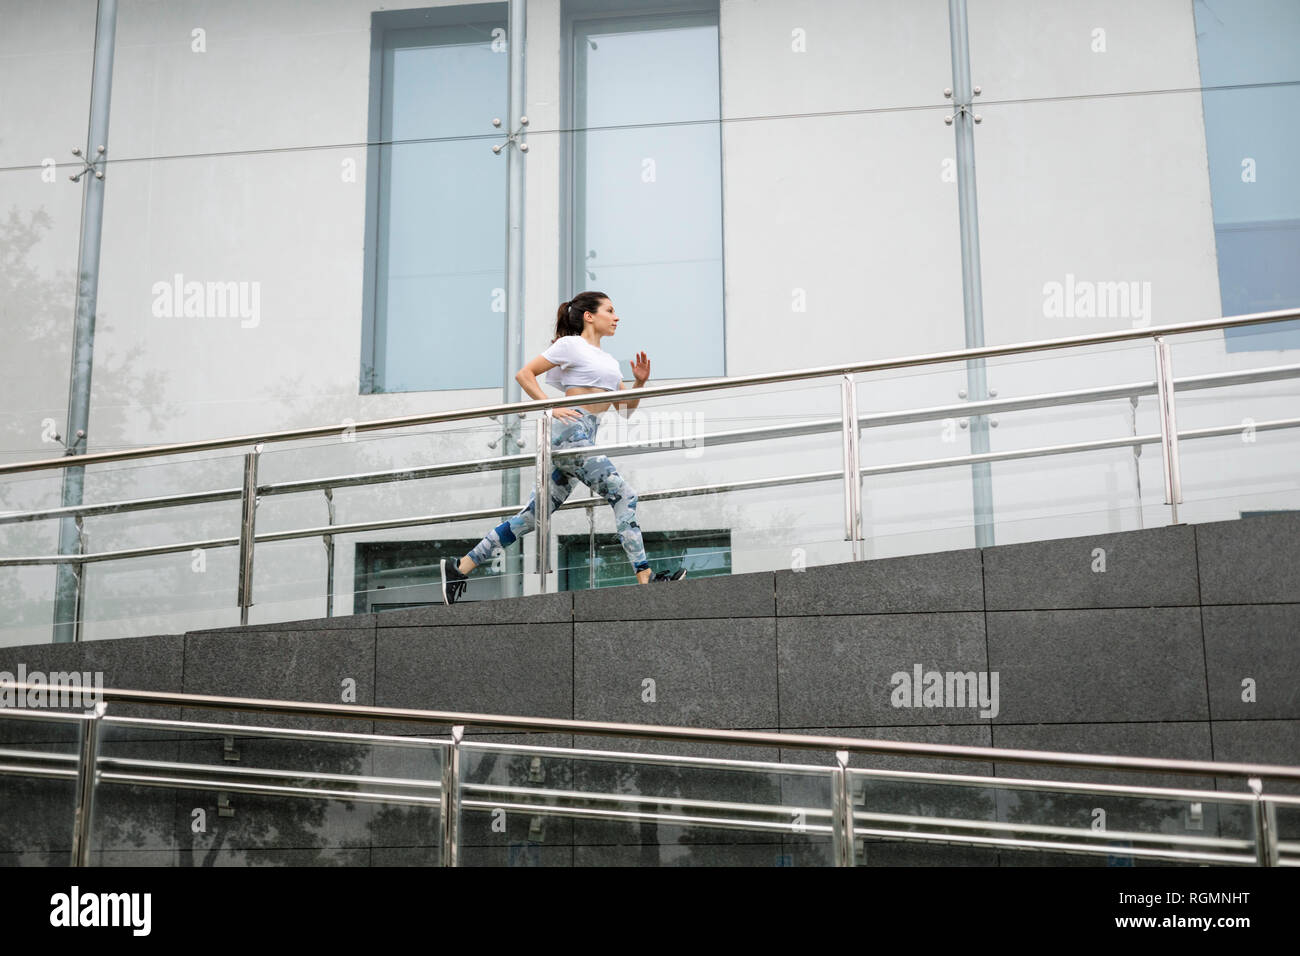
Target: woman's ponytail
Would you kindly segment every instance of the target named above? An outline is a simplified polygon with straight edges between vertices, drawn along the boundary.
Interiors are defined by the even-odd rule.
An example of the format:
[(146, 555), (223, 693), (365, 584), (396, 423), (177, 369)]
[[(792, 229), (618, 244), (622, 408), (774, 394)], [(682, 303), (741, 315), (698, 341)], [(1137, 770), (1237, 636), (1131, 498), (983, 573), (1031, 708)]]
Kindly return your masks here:
[(562, 303), (558, 308), (554, 341), (566, 335), (580, 335), (584, 330), (583, 316), (585, 312), (595, 313), (603, 300), (608, 298), (604, 293), (596, 291), (583, 291), (568, 302)]

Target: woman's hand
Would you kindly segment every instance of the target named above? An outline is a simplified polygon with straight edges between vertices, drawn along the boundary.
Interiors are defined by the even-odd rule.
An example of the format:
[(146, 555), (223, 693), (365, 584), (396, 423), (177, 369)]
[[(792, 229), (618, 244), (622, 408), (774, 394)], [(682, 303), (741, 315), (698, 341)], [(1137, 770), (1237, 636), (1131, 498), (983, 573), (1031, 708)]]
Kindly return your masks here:
[(574, 421), (582, 418), (582, 413), (575, 409), (570, 407), (556, 407), (551, 410), (552, 417), (564, 421)]
[(642, 351), (637, 353), (631, 363), (631, 367), (635, 380), (638, 385), (643, 385), (650, 378), (650, 362), (645, 352)]

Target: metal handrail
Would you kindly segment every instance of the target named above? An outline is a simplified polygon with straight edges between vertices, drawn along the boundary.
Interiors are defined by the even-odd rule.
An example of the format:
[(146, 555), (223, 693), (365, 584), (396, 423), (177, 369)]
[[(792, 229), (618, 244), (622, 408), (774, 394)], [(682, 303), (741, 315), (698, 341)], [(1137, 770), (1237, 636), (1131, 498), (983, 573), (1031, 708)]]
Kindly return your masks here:
[[(1124, 855), (1154, 859), (1289, 866), (1277, 834), (1276, 809), (1279, 803), (1298, 804), (1300, 800), (1264, 796), (1262, 779), (1300, 779), (1300, 767), (1092, 755), (852, 739), (750, 731), (733, 731), (311, 703), (112, 689), (101, 692), (91, 714), (58, 716), (83, 727), (77, 755), (3, 750), (0, 773), (76, 780), (73, 864), (87, 866), (96, 783), (144, 786), (369, 803), (437, 806), (443, 866), (457, 866), (461, 810), (519, 810), (530, 814), (803, 834), (830, 834), (835, 865), (854, 866), (859, 837), (953, 845), (1004, 846), (1011, 849), (1091, 854), (1114, 852), (1100, 840), (1167, 844), (1163, 847), (1124, 847)], [(848, 771), (849, 751), (925, 756), (1193, 774), (1200, 776), (1247, 776), (1255, 812), (1254, 843), (1233, 837), (1192, 837), (1115, 830), (1102, 835), (1059, 825), (931, 817), (855, 808), (851, 779), (899, 777), (895, 771)], [(464, 781), (460, 769), (461, 750), (542, 752), (575, 756), (583, 751), (462, 743), (467, 725), (659, 739), (754, 744), (836, 751), (834, 768), (776, 764), (777, 769), (827, 775), (832, 797), (830, 809), (655, 795), (572, 791)], [(112, 722), (125, 726), (185, 723), (106, 717), (109, 701), (442, 724), (453, 723), (451, 741), (435, 743), (444, 750), (440, 781), (117, 758), (100, 754), (103, 729)], [(1168, 793), (1178, 800), (1196, 796), (1207, 802), (1245, 803), (1238, 795), (1142, 787), (1106, 786), (1108, 793), (1148, 797)], [(1084, 838), (1082, 843), (970, 835), (940, 831), (857, 826), (860, 820), (925, 828), (944, 827), (976, 833), (1034, 834)], [(609, 760), (671, 762), (671, 757), (588, 751)], [(1236, 849), (1254, 846), (1254, 855), (1178, 851), (1178, 847)], [(1034, 785), (1032, 781), (954, 776), (965, 783)], [(266, 728), (202, 723), (195, 727), (256, 734)], [(749, 766), (745, 761), (682, 758), (695, 765)], [(275, 730), (276, 737), (301, 733), (324, 738), (329, 732)], [(903, 774), (936, 783), (943, 775)], [(1050, 792), (1059, 782), (1039, 781), (1036, 788)], [(347, 789), (300, 785), (306, 782), (345, 785)], [(368, 735), (334, 734), (353, 743)], [(28, 691), (34, 685), (5, 682), (5, 686)], [(384, 791), (352, 789), (364, 785), (387, 787)], [(4, 710), (3, 717), (23, 717), (23, 712)], [(782, 819), (787, 812), (799, 815), (799, 822)], [(829, 824), (807, 822), (829, 816)]]
[[(858, 467), (859, 478), (988, 462), (1017, 460), (1108, 449), (1162, 444), (1160, 434), (1146, 434), (932, 459), (926, 459)], [(252, 540), (258, 544), (355, 533), (505, 517), (516, 513), (519, 505), (512, 505), (420, 516), (326, 525), (255, 534)], [(239, 536), (80, 554), (0, 557), (0, 567), (53, 565), (63, 563), (89, 564), (165, 554), (240, 546)], [(835, 470), (638, 492), (638, 500), (643, 502), (843, 479), (843, 472)], [(1183, 430), (1176, 435), (1180, 441), (1240, 434), (1240, 424)], [(1255, 433), (1300, 427), (1300, 418), (1261, 421), (1253, 424)], [(569, 499), (555, 510), (573, 510), (597, 507), (605, 503), (603, 498), (591, 496)], [(633, 453), (652, 449), (625, 446), (592, 446), (583, 446), (582, 454), (607, 454), (609, 450), (630, 449)], [(24, 520), (24, 515), (10, 516), (12, 520)], [(72, 514), (76, 509), (60, 509)]]
[[(1212, 320), (878, 361), (834, 368), (818, 368), (640, 389), (637, 399), (840, 375), (841, 383), (841, 418), (718, 432), (704, 436), (716, 444), (751, 442), (840, 430), (843, 462), (841, 470), (642, 492), (643, 501), (834, 480), (843, 483), (845, 539), (852, 542), (852, 560), (862, 558), (861, 479), (880, 475), (1116, 448), (1160, 443), (1166, 502), (1175, 524), (1182, 495), (1179, 458), (1179, 438), (1211, 437), (1235, 432), (1235, 426), (1178, 433), (1173, 399), (1180, 383), (1174, 378), (1166, 335), (1295, 319), (1300, 310), (1285, 310)], [(124, 512), (240, 498), (242, 508), (239, 536), (89, 553), (82, 546), (56, 554), (0, 558), (0, 566), (74, 565), (237, 546), (239, 550), (238, 604), (241, 624), (247, 624), (253, 600), (253, 560), (257, 544), (320, 537), (332, 556), (334, 536), (510, 515), (514, 506), (335, 525), (331, 495), (334, 487), (503, 469), (528, 464), (529, 456), (521, 455), (268, 485), (257, 483), (258, 459), (266, 441), (285, 441), (325, 433), (318, 428), (263, 435), (244, 456), (243, 488), (0, 515), (1, 523)], [(859, 416), (854, 373), (1150, 338), (1155, 348), (1155, 381), (993, 401), (982, 397), (971, 403)], [(1127, 437), (862, 467), (858, 461), (861, 428), (930, 420), (954, 414), (967, 417), (999, 410), (1017, 410), (1128, 397), (1135, 410), (1138, 396), (1154, 393), (1158, 398), (1160, 435)], [(321, 489), (330, 501), (328, 525), (258, 535), (255, 526), (255, 503), (264, 494), (290, 494)], [(539, 500), (545, 499), (553, 459), (620, 452), (636, 454), (662, 449), (660, 440), (550, 449), (548, 414), (538, 418), (538, 448), (534, 457), (534, 491)], [(244, 439), (225, 439), (0, 466), (0, 474), (171, 454), (243, 443)], [(369, 422), (350, 428), (363, 431), (573, 404), (573, 396)], [(1206, 388), (1295, 376), (1295, 366), (1202, 375), (1183, 381), (1184, 388)], [(542, 594), (548, 592), (550, 533), (549, 508), (540, 508), (536, 517), (536, 569)], [(602, 499), (589, 497), (564, 503), (564, 509), (588, 508), (591, 541), (594, 548), (594, 511)], [(1300, 418), (1255, 423), (1255, 431), (1299, 427)], [(80, 613), (73, 622), (72, 640), (80, 640)], [(326, 604), (332, 614), (333, 561)], [(84, 576), (75, 574), (78, 608)]]
[[(1300, 782), (1300, 766), (1085, 754), (928, 743), (918, 743), (760, 731), (731, 730), (493, 714), (294, 701), (105, 688), (97, 693), (99, 701), (161, 705), (299, 716), (381, 720), (425, 724), (446, 724), (531, 732), (564, 733), (700, 743), (743, 744), (868, 754), (885, 754), (1110, 770), (1280, 780)], [(30, 684), (4, 681), (2, 685), (18, 690), (39, 689)]]
[[(853, 826), (853, 837), (868, 836), (899, 842), (1000, 847), (1008, 849), (1090, 855), (1131, 855), (1160, 860), (1250, 864), (1256, 856), (1179, 852), (1175, 846), (1234, 848), (1251, 847), (1251, 841), (1225, 837), (1200, 838), (1136, 831), (1110, 831), (1097, 835), (1085, 829), (1031, 824), (1003, 824), (993, 821), (946, 819), (904, 814), (881, 814), (854, 809), (853, 820), (888, 820), (905, 825), (944, 825), (960, 829), (1051, 834), (1080, 837), (1098, 842), (1077, 844), (1042, 840), (1033, 841), (906, 829), (894, 830)], [(576, 806), (464, 798), (460, 805), (465, 809), (518, 811), (534, 815), (770, 832), (804, 835), (833, 834), (833, 825), (760, 819), (762, 814), (801, 812), (807, 817), (828, 817), (832, 811), (819, 807), (748, 805), (668, 797), (577, 792), (567, 794), (585, 801), (737, 811), (761, 815), (756, 817), (714, 817), (642, 810), (613, 810), (590, 805)], [(412, 794), (323, 789), (238, 782), (241, 771), (232, 772), (233, 779), (217, 781), (194, 778), (122, 773), (106, 769), (97, 776), (101, 783), (174, 789), (208, 790), (290, 798), (443, 808), (442, 797), (419, 797)], [(0, 765), (0, 773), (42, 778), (74, 779), (79, 774), (76, 768)], [(466, 784), (466, 789), (489, 793), (554, 794), (556, 792)], [(1116, 848), (1099, 842), (1122, 840), (1169, 844), (1169, 848)], [(1277, 847), (1290, 852), (1300, 845), (1282, 841)], [(1205, 791), (1204, 797), (1215, 802), (1220, 798), (1214, 791)], [(1038, 786), (1049, 791), (1055, 782), (1043, 781)], [(644, 754), (622, 754), (623, 758), (645, 758)], [(99, 764), (105, 767), (115, 761), (101, 757)], [(160, 769), (174, 769), (170, 764), (156, 764)], [(1278, 865), (1294, 865), (1288, 860), (1280, 860)], [(432, 788), (441, 791), (441, 784), (432, 784)], [(74, 755), (61, 755), (74, 762)]]
[[(1144, 443), (1160, 441), (1165, 497), (1174, 524), (1183, 498), (1175, 406), (1176, 385), (1166, 335), (1296, 319), (1300, 310), (1283, 311), (994, 347), (984, 347), (832, 368), (808, 369), (641, 389), (636, 399), (819, 378), (838, 373), (841, 380), (840, 436), (843, 462), (838, 475), (843, 486), (845, 539), (852, 542), (852, 560), (861, 560), (863, 548), (861, 484), (863, 477), (936, 468), (967, 466), (986, 469), (990, 462), (1131, 446), (1136, 457)], [(1118, 395), (1116, 387), (990, 403), (981, 393), (977, 404), (859, 416), (854, 372), (908, 367), (1125, 341), (1150, 338), (1155, 350), (1155, 383), (1140, 382), (1128, 388), (1134, 436), (1002, 452), (990, 452), (986, 441), (976, 454), (862, 468), (858, 444), (862, 428), (889, 422), (922, 421), (950, 411), (983, 420), (986, 411), (1092, 401)], [(335, 525), (332, 492), (337, 483), (373, 483), (414, 477), (414, 469), (295, 482), (276, 488), (277, 493), (292, 493), (316, 487), (324, 491), (330, 518), (328, 525), (257, 535), (255, 506), (263, 489), (257, 480), (258, 460), (266, 442), (258, 440), (244, 455), (244, 482), (239, 492), (241, 519), (238, 537), (87, 553), (79, 525), (85, 507), (58, 509), (65, 526), (59, 554), (0, 558), (0, 567), (40, 565), (74, 566), (192, 550), (239, 546), (237, 601), (240, 625), (247, 625), (254, 600), (254, 559), (257, 543), (321, 537), (329, 556), (327, 613), (333, 614), (333, 548), (334, 536), (510, 514), (514, 507)], [(546, 501), (553, 459), (602, 454), (620, 449), (637, 453), (662, 449), (660, 440), (553, 450), (549, 443), (551, 417), (543, 412), (537, 420), (537, 448), (533, 461), (535, 498)], [(241, 443), (241, 439), (225, 439), (0, 466), (0, 474), (168, 454)], [(572, 395), (561, 398), (361, 423), (362, 431), (574, 404)], [(649, 500), (816, 482), (836, 478), (834, 471), (645, 492), (640, 497)], [(834, 419), (716, 433), (712, 437), (726, 444), (832, 431)], [(550, 507), (541, 507), (536, 513), (536, 567), (540, 594), (549, 591)], [(1159, 439), (1136, 435), (1136, 398), (1152, 389), (1157, 396), (1160, 425)], [(56, 620), (56, 636), (81, 640), (83, 574), (73, 574), (76, 608), (70, 621)], [(508, 464), (499, 459), (456, 463), (422, 470), (430, 475), (489, 471)], [(1272, 369), (1215, 376), (1197, 386), (1217, 387), (1233, 381), (1260, 380), (1287, 375), (1293, 370)], [(565, 504), (569, 508), (588, 508), (589, 550), (594, 552), (594, 511), (601, 499), (590, 497)], [(230, 492), (172, 496), (167, 506), (234, 496)], [(269, 441), (291, 440), (323, 433), (320, 427), (260, 436)], [(6, 522), (55, 517), (54, 509), (1, 517)], [(1257, 425), (1256, 430), (1298, 427), (1300, 419), (1282, 419)], [(75, 515), (79, 524), (75, 546), (67, 545), (68, 519)], [(1232, 429), (1204, 429), (1190, 438), (1231, 433)], [(137, 510), (148, 506), (144, 501), (117, 510)], [(526, 456), (515, 456), (513, 464), (524, 465)]]
[[(1129, 383), (1008, 398), (991, 399), (900, 411), (878, 412), (858, 416), (859, 427), (883, 427), (982, 414), (1047, 408), (1153, 395), (1158, 388), (1154, 382)], [(259, 497), (304, 493), (311, 491), (506, 470), (533, 464), (534, 454), (517, 454), (456, 462), (272, 483), (258, 484)], [(78, 516), (85, 517), (240, 500), (241, 487), (0, 514), (0, 525)], [(838, 417), (798, 423), (707, 433), (696, 437), (710, 447), (834, 432), (841, 427)], [(1177, 392), (1290, 379), (1300, 376), (1300, 364), (1183, 377), (1173, 380)], [(583, 453), (634, 455), (658, 450), (645, 441), (584, 446)], [(576, 451), (555, 449), (552, 456), (577, 455)]]
[[(1289, 309), (1129, 330), (1113, 331), (999, 346), (986, 346), (864, 362), (705, 380), (686, 384), (645, 387), (616, 396), (619, 401), (765, 385), (843, 375), (975, 360), (986, 358), (1147, 339), (1160, 336), (1210, 331), (1300, 318), (1300, 310)], [(346, 428), (353, 433), (526, 413), (574, 404), (574, 395), (558, 398), (491, 405), (474, 408), (313, 427), (217, 439), (177, 443), (0, 465), (0, 475), (87, 465), (323, 437), (334, 437)]]

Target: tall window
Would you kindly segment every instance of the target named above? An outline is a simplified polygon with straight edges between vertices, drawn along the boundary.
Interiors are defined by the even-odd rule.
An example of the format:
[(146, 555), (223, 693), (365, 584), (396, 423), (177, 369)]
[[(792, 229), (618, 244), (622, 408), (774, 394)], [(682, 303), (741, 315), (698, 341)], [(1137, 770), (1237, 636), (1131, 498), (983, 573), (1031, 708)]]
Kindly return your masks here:
[[(385, 392), (500, 387), (504, 380), (506, 205), (506, 161), (490, 149), (503, 135), (491, 125), (493, 117), (506, 118), (509, 56), (505, 46), (504, 3), (374, 14), (370, 142), (379, 144), (368, 149), (368, 206), (365, 340), (363, 344), (362, 392)], [(452, 16), (462, 21), (416, 26), (402, 24)], [(500, 10), (500, 19), (465, 20)]]
[(648, 352), (656, 379), (725, 375), (724, 354), (720, 104), (717, 10), (630, 16), (588, 16), (601, 5), (569, 0), (572, 78), (570, 108), (573, 129), (566, 203), (569, 219), (564, 297), (585, 289), (599, 289), (610, 296), (622, 320), (616, 337), (603, 346), (626, 363), (638, 351)]
[[(1300, 307), (1300, 148), (1300, 130), (1295, 121), (1300, 109), (1300, 4), (1293, 0), (1197, 0), (1194, 5), (1209, 164), (1223, 315), (1231, 315)], [(1300, 348), (1300, 321), (1225, 330), (1226, 350)]]

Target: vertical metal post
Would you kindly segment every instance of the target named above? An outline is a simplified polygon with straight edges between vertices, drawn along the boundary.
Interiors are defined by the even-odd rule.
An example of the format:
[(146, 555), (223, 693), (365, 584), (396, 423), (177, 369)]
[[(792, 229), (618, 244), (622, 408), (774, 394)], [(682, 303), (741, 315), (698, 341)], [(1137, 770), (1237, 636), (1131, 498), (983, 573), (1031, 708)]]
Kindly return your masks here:
[(588, 589), (596, 589), (596, 575), (595, 564), (596, 556), (595, 535), (594, 506), (590, 505), (586, 507), (589, 530), (588, 565), (589, 569), (588, 578)]
[(853, 810), (848, 773), (849, 755), (847, 751), (835, 751), (836, 766), (833, 772), (832, 787), (832, 846), (835, 866), (855, 866), (855, 847)]
[[(1142, 501), (1142, 493), (1140, 459), (1142, 446), (1134, 444), (1133, 453), (1135, 484), (1138, 507), (1137, 506), (1138, 528), (1144, 528), (1144, 511)], [(1137, 412), (1139, 401), (1138, 396), (1130, 396), (1130, 413), (1131, 435), (1136, 438), (1137, 434)]]
[(440, 817), (441, 865), (445, 867), (458, 867), (459, 821), (460, 812), (459, 787), (461, 771), (461, 745), (464, 736), (465, 726), (457, 725), (451, 729), (451, 745), (445, 752), (441, 783)]
[(537, 552), (537, 570), (539, 577), (539, 593), (547, 593), (547, 576), (549, 569), (549, 477), (552, 466), (550, 452), (552, 418), (547, 410), (542, 413), (537, 424), (536, 474), (534, 488), (534, 511)]
[[(334, 538), (332, 534), (327, 534), (322, 537), (326, 549), (327, 571), (327, 588), (326, 617), (333, 617), (334, 566), (335, 552)], [(332, 494), (332, 488), (323, 489), (327, 504), (328, 524), (333, 525), (335, 521), (335, 509)]]
[[(506, 330), (504, 346), (504, 402), (513, 403), (522, 400), (521, 389), (514, 376), (524, 363), (522, 332), (523, 294), (524, 152), (518, 147), (505, 149), (507, 164), (506, 319)], [(525, 86), (526, 0), (509, 0), (507, 13), (508, 23), (507, 43), (508, 61), (508, 130), (519, 123), (521, 137), (523, 130), (522, 118), (526, 112)], [(522, 593), (522, 553), (507, 549), (504, 555), (503, 596), (516, 596)], [(516, 455), (522, 448), (519, 438), (521, 426), (519, 415), (504, 415), (500, 418), (503, 428), (502, 455)], [(521, 489), (519, 470), (506, 469), (501, 472), (502, 506), (519, 505)]]
[(1154, 341), (1157, 381), (1157, 394), (1160, 416), (1161, 438), (1165, 486), (1165, 503), (1171, 505), (1171, 524), (1178, 524), (1178, 504), (1183, 501), (1178, 451), (1173, 375), (1167, 342), (1160, 336), (1155, 336)]
[[(80, 643), (83, 639), (85, 588), (87, 568), (85, 562), (75, 562), (73, 566), (75, 573), (75, 609), (73, 635), (74, 642)], [(78, 553), (83, 555), (87, 553), (84, 519), (81, 515), (77, 515), (75, 519), (78, 541), (77, 545)]]
[(100, 701), (87, 715), (81, 726), (82, 733), (79, 757), (71, 861), (70, 865), (80, 867), (89, 866), (97, 764), (98, 759), (101, 721), (107, 709), (106, 702)]
[[(86, 152), (76, 151), (83, 165), (84, 180), (75, 312), (65, 444), (67, 455), (85, 454), (88, 434), (105, 181), (100, 162), (107, 156), (117, 0), (98, 0)], [(73, 562), (57, 564), (52, 639), (55, 643), (70, 643), (78, 640), (77, 623), (80, 619), (80, 576), (85, 565)], [(84, 466), (62, 469), (61, 504), (67, 508), (83, 503)], [(78, 554), (78, 528), (72, 517), (63, 517), (59, 524), (59, 555)], [(84, 167), (87, 162), (95, 168), (93, 174)]]
[(1257, 865), (1261, 866), (1276, 867), (1279, 862), (1279, 853), (1275, 805), (1264, 796), (1261, 778), (1249, 778), (1248, 785), (1255, 796), (1254, 817)]
[[(979, 239), (972, 101), (974, 93), (970, 71), (966, 0), (949, 0), (951, 61), (952, 65), (955, 144), (966, 348), (976, 348), (985, 345), (982, 309), (982, 282)], [(993, 501), (991, 485), (991, 462), (972, 464), (973, 516), (977, 548), (993, 546)], [(985, 360), (967, 361), (968, 393), (972, 401), (980, 401), (988, 397)], [(988, 416), (980, 414), (970, 417), (970, 444), (972, 455), (990, 452)]]
[(852, 374), (844, 374), (841, 381), (842, 389), (842, 439), (844, 494), (845, 539), (852, 542), (852, 559), (856, 561), (861, 559), (862, 521), (859, 433), (855, 382)]
[(259, 442), (251, 452), (245, 454), (244, 479), (241, 495), (241, 515), (238, 593), (241, 626), (248, 624), (248, 609), (252, 604), (253, 566), (255, 538), (255, 512), (257, 501), (257, 473), (258, 457), (264, 446)]

